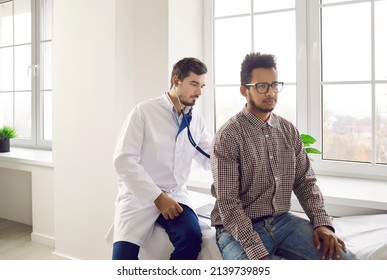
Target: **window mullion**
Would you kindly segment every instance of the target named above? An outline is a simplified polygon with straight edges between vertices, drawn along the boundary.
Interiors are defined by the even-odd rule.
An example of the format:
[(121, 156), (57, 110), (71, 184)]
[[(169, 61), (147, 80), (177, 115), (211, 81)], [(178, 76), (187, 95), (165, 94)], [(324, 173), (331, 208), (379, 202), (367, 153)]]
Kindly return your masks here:
[(250, 21), (251, 27), (251, 51), (253, 51), (255, 50), (255, 46), (254, 44), (255, 40), (254, 35), (255, 30), (254, 27), (254, 0), (251, 0), (251, 4), (250, 17), (251, 23)]
[(371, 4), (371, 77), (372, 83), (371, 87), (372, 97), (372, 135), (371, 162), (374, 166), (375, 165), (377, 160), (376, 149), (376, 119), (377, 115), (376, 108), (376, 97), (375, 74), (375, 8), (374, 1), (372, 1)]
[(214, 5), (213, 0), (208, 1), (203, 1), (204, 9), (204, 18), (206, 19), (204, 22), (204, 49), (210, 51), (204, 51), (204, 61), (207, 62), (208, 71), (206, 75), (206, 84), (205, 94), (202, 95), (202, 102), (198, 108), (204, 117), (206, 121), (206, 125), (208, 130), (213, 132), (215, 129), (215, 93), (213, 69), (214, 61), (214, 56), (213, 52), (214, 46)]
[(322, 141), (321, 123), (322, 119), (321, 112), (321, 85), (320, 87), (321, 79), (320, 71), (321, 65), (321, 59), (320, 55), (321, 51), (320, 32), (320, 9), (319, 0), (312, 0), (307, 3), (308, 16), (307, 21), (309, 27), (308, 32), (308, 90), (308, 94), (309, 100), (308, 104), (310, 115), (308, 125), (308, 130), (317, 140), (321, 149)]
[(13, 105), (12, 111), (12, 115), (13, 125), (14, 127), (16, 126), (15, 119), (16, 121), (16, 116), (15, 111), (16, 113), (16, 108), (15, 104), (16, 104), (15, 92), (16, 84), (15, 79), (16, 75), (15, 66), (15, 4), (13, 0), (12, 2), (12, 73), (13, 71), (12, 78), (13, 79), (12, 86), (13, 86), (12, 91), (12, 107)]
[(297, 127), (301, 132), (305, 133), (309, 133), (310, 113), (309, 107), (310, 99), (308, 96), (308, 50), (307, 46), (308, 42), (307, 5), (307, 0), (296, 0), (296, 69), (297, 72), (296, 77), (296, 86), (297, 90), (296, 95), (297, 100), (296, 105), (296, 121)]
[(37, 43), (38, 29), (36, 23), (36, 0), (31, 0), (31, 17), (32, 25), (31, 23), (32, 28), (31, 35), (32, 35), (31, 42), (31, 66), (33, 70), (31, 76), (32, 80), (31, 95), (31, 104), (32, 108), (31, 112), (32, 116), (32, 136), (33, 144), (35, 147), (38, 143), (39, 132), (38, 103), (39, 97), (38, 99), (37, 88), (38, 85), (37, 80), (39, 69), (36, 69), (37, 53)]

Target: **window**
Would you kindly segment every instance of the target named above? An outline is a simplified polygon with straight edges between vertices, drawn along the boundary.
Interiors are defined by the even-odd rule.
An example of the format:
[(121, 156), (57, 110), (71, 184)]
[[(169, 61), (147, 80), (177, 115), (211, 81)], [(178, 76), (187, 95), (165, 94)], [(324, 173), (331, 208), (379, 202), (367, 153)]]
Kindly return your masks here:
[[(226, 120), (240, 110), (246, 101), (239, 93), (240, 71), (240, 65), (245, 55), (252, 51), (258, 51), (262, 53), (275, 53), (278, 60), (278, 69), (281, 74), (281, 78), (286, 84), (276, 109), (291, 121), (296, 122), (296, 46), (296, 30), (295, 1), (263, 1), (253, 0), (234, 1), (214, 0), (213, 5), (214, 10), (213, 27), (214, 37), (213, 41), (214, 81), (215, 129), (219, 128)], [(271, 28), (261, 28), (267, 25)]]
[(52, 8), (53, 0), (14, 0), (8, 1), (0, 0), (0, 126), (6, 125), (15, 126), (19, 138), (11, 140), (13, 144), (18, 146), (40, 148), (50, 148), (52, 137), (52, 97), (51, 70), (52, 34), (51, 30), (52, 24)]
[(206, 4), (206, 38), (205, 57), (206, 61), (211, 61), (208, 85), (205, 110), (213, 112), (213, 116), (203, 114), (213, 123), (212, 127), (216, 130), (230, 117), (240, 110), (246, 101), (239, 91), (239, 78), (240, 64), (246, 54), (252, 51), (276, 54), (279, 79), (286, 83), (280, 95), (275, 112), (293, 122), (302, 133), (311, 133), (318, 141), (319, 148), (324, 152), (321, 157), (315, 156), (313, 164), (317, 174), (324, 174), (387, 179), (387, 63), (387, 1), (379, 0), (293, 0), (272, 1), (268, 0), (212, 0)]
[[(310, 84), (312, 91), (312, 110), (316, 115), (311, 121), (312, 133), (319, 135), (324, 155), (316, 164), (321, 173), (337, 173), (337, 169), (343, 174), (348, 174), (352, 176), (376, 178), (387, 176), (387, 165), (386, 154), (387, 144), (384, 136), (387, 132), (387, 66), (385, 62), (387, 57), (387, 20), (385, 16), (387, 12), (387, 1), (345, 1), (324, 0), (312, 2), (310, 14), (314, 13), (321, 23), (311, 22), (311, 41), (318, 47), (319, 59), (311, 59), (311, 70)], [(345, 14), (345, 20), (342, 19)]]

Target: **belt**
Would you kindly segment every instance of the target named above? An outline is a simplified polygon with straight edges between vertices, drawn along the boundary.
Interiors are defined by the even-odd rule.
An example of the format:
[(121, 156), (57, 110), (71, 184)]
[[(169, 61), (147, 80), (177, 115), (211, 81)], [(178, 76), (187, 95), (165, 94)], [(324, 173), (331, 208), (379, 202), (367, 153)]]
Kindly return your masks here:
[(271, 217), (269, 216), (262, 216), (264, 217), (254, 218), (256, 219), (251, 219), (251, 221), (253, 224), (261, 221), (265, 219), (266, 218)]
[[(266, 216), (260, 217), (259, 218), (251, 219), (252, 224), (259, 222), (269, 217), (273, 217), (270, 215)], [(221, 230), (220, 231), (224, 229), (224, 226), (222, 225), (215, 225), (215, 229), (217, 230)]]

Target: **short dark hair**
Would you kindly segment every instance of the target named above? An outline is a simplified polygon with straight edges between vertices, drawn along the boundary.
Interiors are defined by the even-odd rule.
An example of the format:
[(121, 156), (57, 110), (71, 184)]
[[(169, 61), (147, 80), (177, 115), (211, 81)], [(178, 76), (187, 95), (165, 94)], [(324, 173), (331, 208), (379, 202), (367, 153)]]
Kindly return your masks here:
[(177, 62), (173, 67), (173, 69), (171, 75), (171, 89), (173, 86), (173, 77), (176, 75), (181, 81), (185, 79), (189, 74), (191, 71), (197, 75), (202, 75), (207, 73), (207, 67), (203, 62), (196, 58), (190, 57), (186, 57)]
[(274, 55), (268, 54), (262, 54), (258, 52), (254, 53), (253, 52), (251, 53), (246, 55), (241, 65), (241, 70), (240, 75), (241, 81), (241, 85), (244, 85), (250, 83), (252, 78), (252, 71), (257, 68), (273, 68), (277, 71), (276, 59)]

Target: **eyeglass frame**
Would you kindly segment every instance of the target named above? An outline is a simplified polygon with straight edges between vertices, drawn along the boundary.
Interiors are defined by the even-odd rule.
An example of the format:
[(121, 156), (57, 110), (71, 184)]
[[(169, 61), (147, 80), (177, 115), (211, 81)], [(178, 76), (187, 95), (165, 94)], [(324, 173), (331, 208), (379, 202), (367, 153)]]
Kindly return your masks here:
[[(270, 86), (271, 87), (274, 93), (278, 93), (282, 91), (284, 83), (276, 81), (271, 84), (267, 83), (268, 82), (263, 82), (252, 84), (246, 84), (243, 86), (249, 87), (254, 86), (259, 94), (267, 94), (269, 90)], [(266, 92), (262, 92), (258, 91), (258, 86), (263, 84), (268, 86)], [(278, 84), (281, 85), (281, 89), (278, 91), (277, 92), (273, 90), (273, 86), (274, 84)]]

